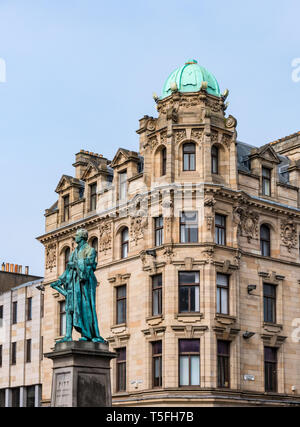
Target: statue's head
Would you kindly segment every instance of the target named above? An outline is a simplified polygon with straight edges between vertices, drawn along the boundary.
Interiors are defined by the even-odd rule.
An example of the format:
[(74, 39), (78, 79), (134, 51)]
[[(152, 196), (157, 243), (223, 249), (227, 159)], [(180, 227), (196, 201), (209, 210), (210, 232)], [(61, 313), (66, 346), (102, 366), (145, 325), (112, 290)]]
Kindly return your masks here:
[(83, 229), (78, 229), (76, 233), (75, 238), (76, 243), (78, 243), (82, 240), (83, 240), (87, 241), (88, 239), (88, 234), (87, 230), (82, 228)]

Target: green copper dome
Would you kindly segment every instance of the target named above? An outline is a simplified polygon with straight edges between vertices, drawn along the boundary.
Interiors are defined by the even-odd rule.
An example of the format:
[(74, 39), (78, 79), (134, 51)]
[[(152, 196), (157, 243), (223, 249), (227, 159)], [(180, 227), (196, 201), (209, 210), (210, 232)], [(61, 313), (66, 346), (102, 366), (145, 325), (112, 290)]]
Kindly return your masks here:
[(196, 92), (200, 91), (203, 82), (207, 82), (207, 86), (206, 90), (209, 94), (220, 97), (221, 95), (218, 83), (214, 76), (208, 71), (203, 67), (198, 64), (196, 60), (188, 60), (183, 66), (179, 68), (172, 72), (164, 84), (161, 99), (171, 95), (172, 91), (177, 90), (180, 92)]

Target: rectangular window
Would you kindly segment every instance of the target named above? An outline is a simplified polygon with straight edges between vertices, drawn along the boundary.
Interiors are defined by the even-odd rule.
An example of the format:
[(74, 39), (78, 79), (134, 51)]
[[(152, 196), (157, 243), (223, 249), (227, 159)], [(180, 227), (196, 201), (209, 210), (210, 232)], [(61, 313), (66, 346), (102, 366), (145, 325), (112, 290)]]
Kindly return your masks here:
[(69, 219), (69, 208), (70, 200), (69, 195), (67, 195), (63, 197), (63, 222), (68, 221)]
[(0, 345), (0, 367), (2, 367), (2, 361), (3, 347), (4, 346)]
[(198, 241), (198, 214), (195, 210), (190, 212), (182, 212), (180, 218), (180, 242), (183, 243), (197, 243)]
[(116, 288), (117, 298), (117, 305), (116, 309), (117, 317), (117, 324), (121, 324), (126, 323), (126, 285), (124, 285)]
[(199, 272), (179, 272), (179, 313), (185, 313), (200, 312), (200, 295), (199, 297), (200, 285)]
[(16, 354), (17, 356), (16, 351), (17, 351), (16, 344), (17, 344), (16, 342), (12, 342), (11, 345), (11, 365), (15, 365), (16, 363)]
[(40, 315), (42, 319), (44, 316), (44, 295), (45, 294), (41, 293), (40, 308)]
[(226, 341), (218, 340), (217, 343), (217, 359), (218, 381), (218, 387), (223, 388), (229, 388), (230, 380), (230, 342)]
[(17, 323), (17, 301), (15, 301), (13, 302), (12, 311), (13, 311), (12, 314), (12, 323), (15, 324)]
[(219, 245), (226, 245), (226, 216), (217, 214), (215, 216), (215, 243)]
[(41, 336), (40, 339), (40, 360), (43, 360), (43, 336)]
[(267, 196), (271, 196), (271, 169), (270, 169), (263, 167), (262, 170), (262, 194)]
[(12, 407), (20, 407), (20, 388), (18, 387), (17, 388), (13, 388), (11, 389), (12, 395), (11, 393), (12, 403)]
[(59, 312), (60, 318), (59, 335), (61, 336), (65, 336), (66, 332), (66, 313), (65, 309), (66, 305), (65, 300), (64, 301), (60, 301), (59, 304), (60, 311)]
[(218, 273), (217, 274), (217, 313), (221, 314), (225, 314), (228, 315), (229, 313), (229, 276), (224, 274)]
[(26, 342), (26, 363), (30, 363), (31, 361), (31, 339), (27, 339)]
[(162, 341), (158, 341), (156, 342), (152, 342), (152, 386), (155, 387), (162, 387)]
[(28, 321), (32, 320), (32, 297), (28, 297), (30, 298), (27, 298), (27, 319)]
[(117, 354), (116, 365), (116, 391), (118, 392), (127, 390), (126, 389), (126, 348), (121, 348), (116, 350)]
[(264, 284), (263, 287), (264, 309), (264, 321), (267, 322), (272, 323), (276, 323), (276, 286), (271, 284)]
[(127, 196), (127, 173), (126, 171), (124, 172), (119, 173), (119, 199), (122, 200), (126, 200)]
[(96, 210), (97, 200), (97, 185), (98, 184), (94, 183), (90, 185), (90, 211), (92, 211)]
[(27, 386), (26, 389), (26, 407), (35, 407), (35, 386)]
[(159, 274), (152, 277), (152, 315), (154, 316), (163, 314), (162, 313), (162, 274)]
[(265, 347), (264, 350), (264, 356), (265, 378), (265, 391), (268, 392), (277, 392), (277, 349), (275, 348), (269, 347)]
[(179, 386), (191, 386), (200, 385), (200, 341), (192, 339), (180, 339), (179, 342)]
[(155, 223), (155, 246), (161, 246), (163, 243), (163, 218), (164, 217), (160, 216), (154, 219)]
[(3, 325), (3, 305), (0, 305), (0, 329)]

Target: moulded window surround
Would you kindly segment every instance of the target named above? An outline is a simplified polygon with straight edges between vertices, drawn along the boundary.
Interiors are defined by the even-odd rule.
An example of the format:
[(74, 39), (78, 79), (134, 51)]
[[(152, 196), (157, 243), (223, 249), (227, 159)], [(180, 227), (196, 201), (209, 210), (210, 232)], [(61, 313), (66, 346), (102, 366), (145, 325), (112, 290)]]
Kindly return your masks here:
[(127, 227), (125, 227), (121, 232), (121, 258), (126, 258), (128, 257), (129, 245), (129, 232)]
[(181, 213), (180, 220), (180, 242), (183, 243), (198, 243), (198, 212), (196, 211), (192, 211), (186, 212), (186, 211)]
[(69, 247), (67, 247), (64, 251), (64, 269), (65, 271), (67, 269), (67, 265), (69, 261), (70, 256), (70, 252), (71, 252)]
[(211, 170), (212, 174), (218, 174), (219, 172), (219, 148), (214, 145), (211, 150)]
[(97, 204), (97, 183), (92, 183), (94, 184), (90, 184), (90, 211), (92, 211), (96, 210)]
[(126, 200), (127, 196), (127, 171), (124, 171), (119, 173), (119, 200)]
[(188, 386), (200, 386), (200, 339), (180, 339), (178, 344), (179, 346), (179, 387)]
[(265, 391), (268, 392), (277, 392), (277, 372), (278, 368), (277, 363), (277, 352), (278, 352), (277, 348), (269, 347), (264, 347), (264, 361)]
[(266, 196), (271, 196), (271, 179), (272, 169), (264, 167), (262, 167), (262, 194)]
[(264, 224), (260, 227), (260, 241), (261, 251), (261, 255), (264, 256), (268, 257), (271, 256), (271, 235), (270, 228), (268, 225)]
[(66, 304), (65, 300), (59, 302), (59, 334), (60, 336), (64, 336), (66, 333), (66, 312), (65, 310)]
[(217, 282), (217, 314), (222, 314), (229, 315), (229, 276), (225, 274), (219, 273), (217, 273), (216, 284)]
[(191, 272), (183, 271), (185, 272), (179, 272), (179, 313), (200, 313), (200, 280), (199, 271)]
[(116, 289), (116, 324), (122, 324), (126, 323), (127, 317), (127, 300), (126, 289), (126, 285), (121, 285), (123, 286), (118, 286)]
[(230, 386), (230, 341), (218, 340), (217, 343), (217, 371), (218, 387), (221, 388), (229, 388)]
[(183, 171), (195, 171), (196, 169), (196, 147), (195, 143), (190, 142), (192, 143), (187, 143), (183, 144), (182, 151), (183, 149)]
[(162, 176), (166, 175), (167, 171), (167, 150), (165, 146), (161, 151), (161, 176)]
[(154, 218), (154, 222), (155, 240), (155, 246), (161, 246), (164, 242), (164, 231), (163, 220), (163, 216), (159, 216), (159, 217)]
[(264, 322), (271, 323), (276, 323), (276, 285), (269, 284), (264, 282), (263, 287), (263, 300), (264, 318)]
[(154, 342), (151, 343), (152, 347), (152, 387), (154, 388), (158, 387), (162, 387), (162, 340)]
[(226, 216), (218, 214), (216, 214), (215, 217), (215, 243), (218, 245), (226, 245)]
[(71, 196), (67, 195), (63, 197), (63, 222), (69, 221), (70, 217), (70, 197)]
[(163, 288), (162, 279), (162, 274), (158, 274), (154, 276), (152, 276), (152, 316), (157, 316), (162, 315), (162, 286)]
[(116, 361), (116, 392), (126, 391), (126, 347), (116, 349), (117, 356)]

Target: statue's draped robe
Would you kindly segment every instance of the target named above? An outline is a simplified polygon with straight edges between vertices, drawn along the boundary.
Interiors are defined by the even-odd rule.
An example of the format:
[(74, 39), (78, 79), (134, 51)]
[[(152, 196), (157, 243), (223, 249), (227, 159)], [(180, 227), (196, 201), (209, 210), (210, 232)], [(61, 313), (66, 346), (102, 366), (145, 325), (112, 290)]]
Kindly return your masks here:
[(95, 302), (97, 281), (94, 272), (96, 268), (96, 251), (86, 243), (79, 249), (77, 248), (71, 253), (66, 270), (59, 278), (63, 284), (67, 293), (66, 302), (66, 312), (72, 314), (73, 318), (73, 327), (84, 337), (91, 339), (100, 337), (96, 309), (96, 300)]

